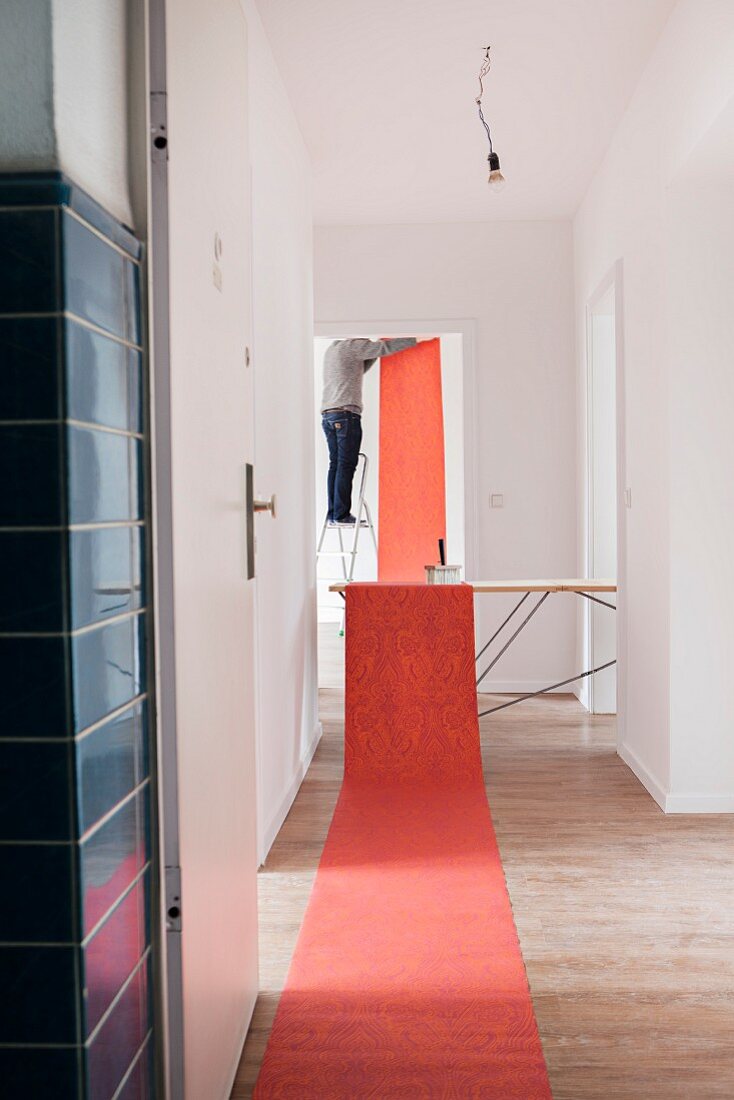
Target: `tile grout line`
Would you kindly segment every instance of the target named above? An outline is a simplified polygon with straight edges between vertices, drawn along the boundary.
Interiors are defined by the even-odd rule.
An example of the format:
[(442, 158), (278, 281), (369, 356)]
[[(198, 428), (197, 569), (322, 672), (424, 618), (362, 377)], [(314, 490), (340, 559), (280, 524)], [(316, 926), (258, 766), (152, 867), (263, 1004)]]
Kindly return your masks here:
[(153, 1033), (153, 1029), (149, 1028), (147, 1033), (144, 1039), (130, 1063), (124, 1075), (110, 1100), (117, 1100), (121, 1095), (124, 1088), (142, 1057)]
[(80, 523), (64, 525), (55, 525), (41, 526), (37, 525), (25, 526), (0, 526), (0, 534), (9, 533), (40, 533), (49, 532), (53, 533), (93, 531), (113, 528), (134, 527), (141, 528), (145, 526), (146, 520), (134, 520), (107, 521)]
[(59, 204), (58, 209), (69, 216), (78, 223), (83, 226), (91, 233), (97, 237), (128, 261), (139, 267), (141, 266), (141, 259), (134, 257), (116, 242), (109, 238), (100, 230), (78, 213), (73, 207), (66, 203)]
[(92, 826), (77, 838), (66, 840), (53, 840), (49, 839), (35, 840), (10, 840), (0, 839), (0, 848), (19, 847), (35, 848), (42, 847), (51, 847), (72, 848), (83, 845), (100, 831), (116, 814), (120, 810), (127, 805), (142, 792), (144, 788), (150, 784), (150, 777), (146, 777), (120, 800)]
[(0, 630), (0, 638), (20, 639), (27, 638), (43, 638), (47, 639), (62, 638), (75, 638), (98, 631), (104, 627), (146, 614), (148, 608), (142, 607), (118, 614), (84, 626), (76, 628), (70, 631), (58, 631), (40, 632), (25, 631), (8, 632)]
[(151, 953), (151, 946), (148, 945), (139, 959), (135, 967), (118, 991), (103, 1015), (82, 1045), (86, 1048), (91, 1046), (113, 1011), (128, 989), (141, 969), (147, 961)]
[(122, 809), (133, 801), (142, 792), (144, 788), (150, 784), (150, 778), (147, 777), (143, 780), (108, 811), (88, 829), (80, 835), (76, 842), (81, 846), (88, 841), (100, 831)]
[(138, 872), (134, 878), (87, 934), (76, 946), (86, 947), (117, 910), (152, 867), (151, 861), (149, 858), (144, 865)]
[(4, 737), (0, 736), (0, 743), (37, 743), (56, 744), (80, 742), (106, 724), (120, 716), (137, 704), (146, 701), (148, 697), (148, 691), (140, 693), (130, 700), (106, 714), (104, 716), (75, 734), (63, 737), (38, 737), (30, 736)]
[(4, 313), (0, 313), (0, 320), (25, 320), (48, 319), (56, 317), (62, 317), (75, 323), (99, 335), (107, 338), (118, 344), (129, 348), (142, 354), (145, 350), (142, 346), (105, 329), (98, 325), (66, 309), (60, 310)]
[(0, 420), (0, 427), (56, 426), (69, 426), (79, 429), (90, 430), (141, 440), (145, 437), (141, 433), (102, 424), (70, 418), (44, 419)]
[[(35, 205), (25, 205), (21, 204), (15, 205), (0, 205), (0, 214), (48, 212), (56, 212), (63, 211), (98, 237), (113, 250), (121, 254), (125, 259), (139, 267), (142, 267), (142, 258), (134, 256), (123, 247), (110, 238), (80, 214), (67, 202), (58, 202), (53, 204), (44, 203)], [(139, 243), (132, 232), (124, 226), (122, 227)]]

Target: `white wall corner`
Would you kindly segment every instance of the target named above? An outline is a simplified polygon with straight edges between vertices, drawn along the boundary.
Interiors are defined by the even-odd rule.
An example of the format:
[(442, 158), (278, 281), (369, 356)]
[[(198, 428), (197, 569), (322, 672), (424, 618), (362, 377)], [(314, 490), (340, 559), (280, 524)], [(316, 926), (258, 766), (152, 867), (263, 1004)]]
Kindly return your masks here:
[(276, 837), (285, 820), (308, 770), (323, 733), (322, 723), (318, 721), (313, 731), (312, 736), (302, 755), (294, 775), (281, 800), (265, 826), (262, 835), (259, 840), (258, 862), (261, 867), (264, 863)]
[(669, 812), (667, 808), (668, 793), (663, 786), (652, 774), (628, 745), (619, 743), (617, 751), (620, 757), (646, 789), (664, 812)]

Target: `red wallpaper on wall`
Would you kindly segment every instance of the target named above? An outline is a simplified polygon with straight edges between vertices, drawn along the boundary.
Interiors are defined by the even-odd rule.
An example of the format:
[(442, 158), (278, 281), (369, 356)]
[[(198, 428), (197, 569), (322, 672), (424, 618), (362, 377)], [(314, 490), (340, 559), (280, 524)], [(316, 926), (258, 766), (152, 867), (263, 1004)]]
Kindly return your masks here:
[(381, 581), (425, 581), (424, 565), (438, 562), (438, 540), (446, 535), (444, 443), (440, 340), (436, 338), (383, 359), (380, 368), (379, 477), (379, 532), (378, 577)]

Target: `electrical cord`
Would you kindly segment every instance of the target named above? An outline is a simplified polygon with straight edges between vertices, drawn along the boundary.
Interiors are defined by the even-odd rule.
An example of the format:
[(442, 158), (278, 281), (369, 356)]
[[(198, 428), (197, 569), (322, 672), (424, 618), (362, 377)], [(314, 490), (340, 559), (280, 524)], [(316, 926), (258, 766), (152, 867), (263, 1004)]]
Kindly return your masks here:
[(490, 154), (493, 153), (493, 147), (491, 134), (489, 126), (484, 116), (482, 108), (482, 100), (484, 93), (484, 79), (491, 69), (490, 48), (488, 45), (485, 49), (485, 56), (480, 69), (478, 78), (479, 82), (480, 93), (475, 101), (477, 105), (478, 109), (479, 118), (486, 132), (489, 144), (489, 148)]

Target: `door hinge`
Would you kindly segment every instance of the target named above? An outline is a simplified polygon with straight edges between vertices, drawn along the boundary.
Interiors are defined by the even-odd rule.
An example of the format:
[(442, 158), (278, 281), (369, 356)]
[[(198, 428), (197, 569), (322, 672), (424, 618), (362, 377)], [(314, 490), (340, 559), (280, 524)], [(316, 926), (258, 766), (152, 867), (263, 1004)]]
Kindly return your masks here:
[(159, 92), (151, 92), (150, 97), (151, 158), (153, 162), (167, 161), (168, 155), (167, 110), (167, 98), (165, 93)]
[(166, 928), (168, 932), (181, 932), (182, 926), (181, 870), (179, 866), (165, 867), (165, 900)]

